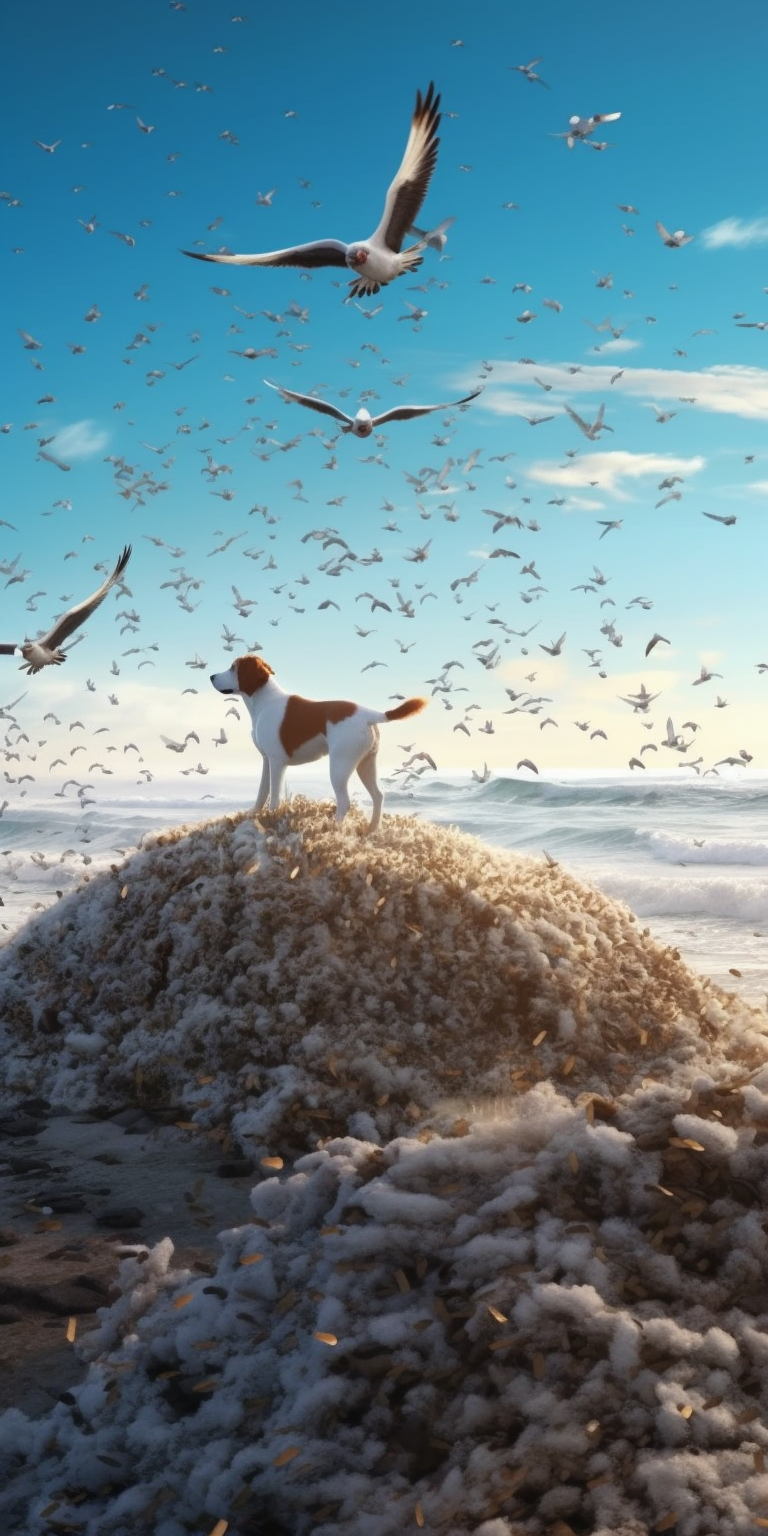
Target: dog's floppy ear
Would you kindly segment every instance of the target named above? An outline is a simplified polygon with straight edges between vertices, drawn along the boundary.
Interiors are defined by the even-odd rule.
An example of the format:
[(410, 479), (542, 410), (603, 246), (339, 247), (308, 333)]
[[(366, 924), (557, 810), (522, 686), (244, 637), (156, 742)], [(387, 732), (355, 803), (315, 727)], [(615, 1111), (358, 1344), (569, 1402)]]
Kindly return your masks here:
[(274, 675), (273, 670), (262, 658), (252, 655), (237, 658), (234, 664), (234, 669), (237, 676), (239, 689), (244, 695), (251, 696), (267, 683), (269, 676)]

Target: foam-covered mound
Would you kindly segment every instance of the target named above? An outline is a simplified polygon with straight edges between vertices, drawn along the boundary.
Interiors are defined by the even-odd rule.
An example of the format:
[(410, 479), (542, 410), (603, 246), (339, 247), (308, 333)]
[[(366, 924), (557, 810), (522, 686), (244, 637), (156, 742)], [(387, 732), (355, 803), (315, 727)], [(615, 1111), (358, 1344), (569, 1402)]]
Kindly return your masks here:
[(470, 1108), (504, 1100), (546, 1077), (571, 1095), (628, 1090), (648, 1071), (704, 1064), (723, 1029), (729, 1033), (729, 1061), (751, 1066), (764, 1059), (759, 1013), (693, 975), (676, 954), (643, 933), (628, 910), (545, 860), (513, 857), (449, 828), (393, 817), (374, 839), (360, 837), (361, 816), (338, 829), (325, 806), (299, 799), (273, 815), (232, 817), (155, 836), (146, 847), (36, 918), (0, 953), (0, 1015), (8, 1035), (1, 1074), (6, 1084), (78, 1106), (135, 1098), (151, 1107), (178, 1107), (178, 1117), (214, 1131), (232, 1130), (252, 1148), (294, 1154), (336, 1134), (388, 1140), (454, 1104)]
[[(748, 1536), (768, 1520), (768, 1049), (764, 1018), (699, 980), (641, 932), (626, 911), (549, 866), (490, 853), (472, 838), (403, 820), (370, 843), (327, 825), (325, 810), (298, 804), (255, 827), (245, 817), (170, 836), (31, 925), (2, 958), (2, 992), (12, 1042), (5, 1075), (87, 1094), (126, 1088), (140, 1063), (188, 1100), (196, 1075), (216, 1077), (196, 1115), (233, 1114), (239, 1132), (313, 1146), (255, 1185), (251, 1223), (220, 1235), (221, 1256), (212, 1276), (174, 1269), (170, 1239), (122, 1261), (121, 1293), (80, 1347), (91, 1361), (88, 1377), (38, 1422), (11, 1409), (0, 1421), (0, 1526), (9, 1533), (80, 1532), (84, 1536), (172, 1536), (227, 1531), (227, 1536), (400, 1536), (409, 1529), (459, 1536)], [(332, 1138), (326, 1129), (358, 1118), (371, 1132)]]
[(651, 1083), (623, 1100), (614, 1125), (596, 1120), (544, 1084), (522, 1096), (507, 1117), (457, 1136), (399, 1138), (382, 1149), (348, 1137), (310, 1154), (252, 1191), (253, 1223), (221, 1235), (222, 1257), (210, 1279), (172, 1270), (170, 1240), (123, 1262), (122, 1294), (87, 1341), (90, 1376), (44, 1419), (33, 1424), (12, 1409), (0, 1421), (0, 1512), (4, 1530), (39, 1536), (52, 1529), (92, 1536), (183, 1536), (227, 1528), (228, 1536), (398, 1536), (414, 1528), (454, 1536), (641, 1536), (748, 1536), (768, 1512), (768, 1326), (767, 1263), (768, 1131), (768, 1069), (756, 1085), (699, 1083), (694, 1092)]

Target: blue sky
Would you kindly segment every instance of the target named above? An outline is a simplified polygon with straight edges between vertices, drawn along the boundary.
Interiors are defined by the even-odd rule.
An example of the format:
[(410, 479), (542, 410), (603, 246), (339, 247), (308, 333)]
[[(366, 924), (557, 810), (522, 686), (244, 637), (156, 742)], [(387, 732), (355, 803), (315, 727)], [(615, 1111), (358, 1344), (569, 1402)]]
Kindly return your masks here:
[[(109, 598), (64, 667), (31, 680), (22, 710), (36, 731), (52, 709), (42, 760), (74, 717), (108, 733), (128, 777), (121, 745), (136, 740), (151, 772), (175, 771), (159, 737), (199, 729), (202, 761), (234, 774), (253, 764), (246, 723), (226, 719), (229, 747), (213, 751), (226, 704), (208, 688), (207, 673), (228, 664), (222, 625), (235, 632), (234, 655), (258, 643), (287, 690), (385, 705), (393, 694), (429, 693), (447, 661), (460, 661), (413, 731), (445, 768), (533, 758), (542, 769), (623, 769), (644, 743), (664, 740), (666, 716), (700, 725), (689, 754), (710, 763), (743, 749), (767, 767), (765, 588), (768, 499), (768, 331), (737, 324), (768, 320), (768, 199), (754, 167), (762, 134), (768, 24), (762, 4), (680, 6), (579, 10), (567, 4), (410, 7), (396, 1), (384, 13), (302, 6), (248, 14), (219, 4), (57, 5), (5, 9), (6, 170), (0, 214), (5, 295), (0, 451), (6, 492), (0, 532), (2, 640), (23, 639), (98, 584), (93, 565), (110, 564), (131, 540), (130, 597)], [(445, 253), (364, 303), (374, 318), (345, 303), (343, 273), (227, 269), (186, 260), (182, 247), (258, 251), (328, 235), (359, 240), (373, 229), (405, 143), (416, 90), (434, 79), (443, 99), (442, 145), (421, 222), (455, 218)], [(451, 400), (482, 382), (485, 392), (470, 409), (388, 427), (384, 445), (334, 437), (330, 422), (266, 390), (264, 376), (356, 409), (361, 391), (377, 391), (376, 405)], [(556, 139), (572, 115), (621, 110), (603, 154)], [(610, 433), (590, 444), (563, 410), (565, 402), (590, 421), (604, 400)], [(344, 549), (304, 535), (332, 528), (358, 558), (334, 577), (319, 567)], [(660, 697), (647, 717), (618, 701), (643, 685)], [(664, 248), (655, 220), (697, 237), (681, 251)], [(545, 89), (506, 67), (540, 56)], [(4, 704), (23, 690), (13, 662), (5, 660)], [(496, 534), (486, 508), (523, 519)], [(233, 586), (254, 604), (246, 620), (233, 610)], [(682, 498), (656, 508), (671, 473)], [(662, 751), (644, 755), (648, 773), (670, 761)], [(703, 664), (723, 677), (692, 688)], [(394, 608), (371, 616), (368, 590)], [(277, 350), (255, 361), (235, 355), (246, 348)], [(416, 330), (405, 301), (429, 311)], [(67, 473), (36, 454), (43, 449), (71, 465)], [(452, 592), (450, 582), (478, 571), (475, 583)], [(607, 582), (584, 592), (595, 565)], [(566, 632), (561, 656), (541, 651)], [(643, 654), (654, 631), (670, 640)], [(524, 708), (508, 717), (510, 687)], [(397, 613), (397, 590), (416, 617)], [(554, 415), (533, 428), (524, 415)], [(488, 559), (501, 546), (521, 556)], [(732, 527), (704, 515), (737, 516)]]

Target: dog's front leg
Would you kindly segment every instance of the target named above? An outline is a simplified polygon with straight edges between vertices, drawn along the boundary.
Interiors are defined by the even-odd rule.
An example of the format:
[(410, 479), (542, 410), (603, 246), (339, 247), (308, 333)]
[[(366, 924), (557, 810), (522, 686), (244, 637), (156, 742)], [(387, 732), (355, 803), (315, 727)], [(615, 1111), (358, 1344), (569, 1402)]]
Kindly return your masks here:
[(270, 810), (277, 810), (282, 800), (285, 775), (287, 765), (285, 761), (272, 759), (270, 766), (271, 771), (270, 786)]
[(263, 754), (263, 767), (261, 780), (254, 809), (257, 813), (263, 809), (266, 804), (270, 790), (270, 766), (268, 757)]

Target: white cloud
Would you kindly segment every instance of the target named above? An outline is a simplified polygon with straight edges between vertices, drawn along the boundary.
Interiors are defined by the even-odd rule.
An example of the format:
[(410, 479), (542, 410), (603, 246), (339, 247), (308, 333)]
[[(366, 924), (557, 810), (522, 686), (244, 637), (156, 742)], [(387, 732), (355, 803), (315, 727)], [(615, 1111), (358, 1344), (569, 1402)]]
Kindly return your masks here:
[(601, 354), (610, 354), (625, 353), (639, 348), (643, 343), (628, 337), (621, 336), (612, 338), (611, 340), (601, 344), (593, 349)]
[(752, 245), (768, 243), (768, 217), (762, 217), (746, 220), (731, 216), (704, 230), (701, 236), (702, 244), (709, 249), (719, 249), (725, 247), (734, 247), (741, 248)]
[(54, 439), (56, 455), (67, 460), (88, 458), (104, 451), (109, 441), (109, 433), (105, 430), (97, 427), (93, 419), (85, 419), (66, 426), (57, 432)]
[(586, 487), (596, 480), (600, 490), (620, 500), (630, 499), (622, 482), (651, 476), (675, 474), (688, 475), (695, 474), (706, 466), (706, 460), (700, 456), (689, 458), (649, 453), (634, 453), (624, 450), (613, 450), (582, 455), (566, 464), (543, 461), (534, 462), (526, 471), (527, 478), (539, 483), (563, 487)]
[(748, 488), (749, 490), (756, 491), (763, 494), (768, 494), (768, 480), (757, 480), (759, 481), (750, 482)]
[[(691, 397), (699, 409), (722, 414), (733, 414), (747, 419), (768, 421), (768, 370), (750, 366), (718, 365), (699, 370), (629, 367), (611, 384), (616, 372), (611, 365), (583, 365), (573, 374), (565, 362), (536, 364), (535, 373), (546, 383), (551, 384), (560, 397), (569, 398), (580, 392), (606, 398), (618, 395), (638, 397), (649, 403), (663, 401), (675, 403)], [(482, 407), (503, 416), (520, 414), (520, 394), (509, 394), (500, 386), (510, 385), (518, 391), (520, 385), (533, 383), (531, 365), (499, 361), (494, 363), (493, 384), (487, 387), (483, 397)], [(545, 405), (537, 388), (535, 406)], [(548, 395), (550, 407), (557, 402)], [(531, 400), (527, 399), (525, 409), (530, 410)]]

